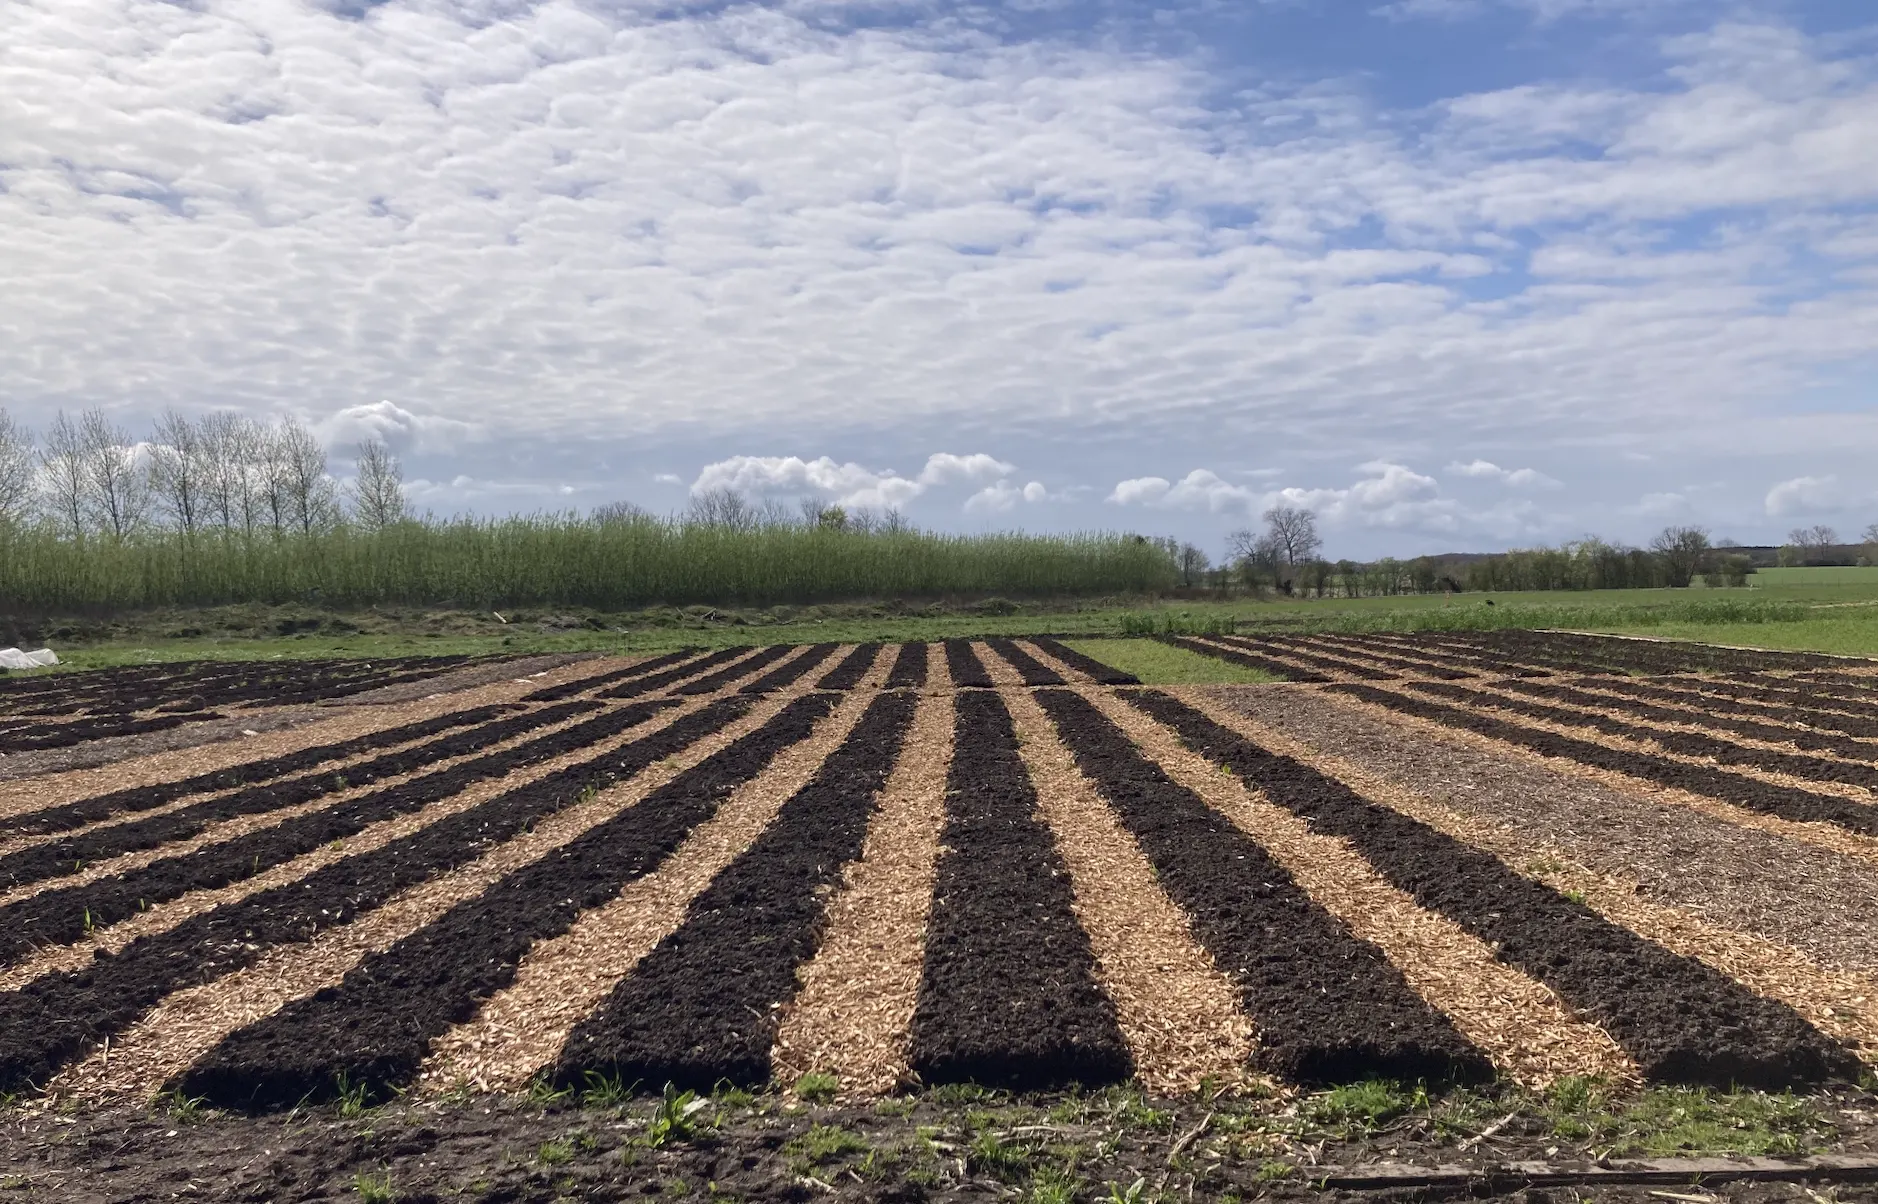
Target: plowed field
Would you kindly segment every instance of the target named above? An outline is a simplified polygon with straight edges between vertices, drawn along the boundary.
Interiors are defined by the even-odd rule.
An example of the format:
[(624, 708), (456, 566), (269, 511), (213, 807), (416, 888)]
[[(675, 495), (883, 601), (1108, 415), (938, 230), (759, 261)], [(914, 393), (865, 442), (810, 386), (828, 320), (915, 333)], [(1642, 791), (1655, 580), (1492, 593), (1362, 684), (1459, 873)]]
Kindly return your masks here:
[[(1856, 1081), (1878, 1062), (1878, 663), (1536, 632), (1443, 635), (1178, 638), (1180, 646), (1287, 678), (1264, 686), (1148, 688), (1051, 639), (757, 648), (577, 662), (348, 706), (284, 730), (0, 781), (0, 1092), (82, 1104), (141, 1103), (165, 1091), (241, 1112), (491, 1091), (722, 1089), (829, 1075), (847, 1100), (957, 1082), (1032, 1092), (1133, 1082), (1155, 1095), (1290, 1091), (1372, 1079), (1545, 1088), (1562, 1080), (1806, 1090)], [(263, 712), (463, 671), (458, 662), (275, 670), (203, 667), (0, 682), (0, 752), (127, 735), (172, 704)]]

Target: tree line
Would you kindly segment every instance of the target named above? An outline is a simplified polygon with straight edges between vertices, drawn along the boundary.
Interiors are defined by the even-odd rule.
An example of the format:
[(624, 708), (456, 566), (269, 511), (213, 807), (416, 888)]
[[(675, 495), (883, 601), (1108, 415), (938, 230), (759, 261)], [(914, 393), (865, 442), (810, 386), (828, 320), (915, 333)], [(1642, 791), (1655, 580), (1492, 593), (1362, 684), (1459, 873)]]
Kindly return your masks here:
[(311, 430), (290, 417), (267, 424), (234, 412), (218, 411), (194, 419), (173, 409), (160, 415), (147, 438), (138, 439), (99, 408), (73, 415), (61, 411), (41, 436), (0, 408), (0, 528), (36, 529), (81, 542), (100, 539), (124, 541), (145, 533), (169, 532), (191, 539), (207, 536), (280, 539), (321, 535), (346, 526), (376, 532), (411, 518), (400, 463), (381, 440), (358, 443), (355, 477), (342, 483), (329, 474), (326, 450)]
[[(1356, 597), (1455, 592), (1534, 591), (1688, 587), (1698, 582), (1713, 588), (1744, 587), (1756, 565), (1733, 541), (1715, 539), (1701, 526), (1664, 527), (1644, 548), (1588, 537), (1559, 544), (1480, 555), (1377, 559), (1369, 562), (1326, 559), (1313, 511), (1280, 505), (1262, 513), (1263, 528), (1241, 528), (1228, 535), (1226, 557), (1216, 564), (1198, 545), (1171, 539), (1155, 540), (1184, 590), (1296, 597)], [(1776, 554), (1780, 565), (1878, 564), (1878, 523), (1865, 529), (1862, 545), (1845, 545), (1830, 526), (1795, 528)]]

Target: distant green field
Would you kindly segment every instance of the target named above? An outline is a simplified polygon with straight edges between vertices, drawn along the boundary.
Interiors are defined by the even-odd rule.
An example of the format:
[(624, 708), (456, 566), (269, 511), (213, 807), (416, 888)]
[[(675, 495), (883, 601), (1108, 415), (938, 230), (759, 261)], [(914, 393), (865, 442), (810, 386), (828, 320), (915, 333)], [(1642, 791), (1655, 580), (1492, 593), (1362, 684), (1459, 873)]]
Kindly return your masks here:
[[(1200, 630), (1227, 622), (1240, 631), (1479, 629), (1533, 627), (1640, 634), (1746, 646), (1878, 656), (1878, 568), (1766, 569), (1749, 589), (1660, 589), (1308, 599), (1209, 598), (1077, 601), (915, 609), (891, 604), (614, 613), (580, 611), (580, 623), (558, 619), (559, 611), (509, 612), (506, 624), (485, 610), (336, 611), (302, 607), (233, 607), (155, 612), (125, 618), (106, 633), (43, 639), (76, 667), (182, 659), (325, 656), (372, 657), (426, 653), (486, 654), (585, 650), (638, 653), (682, 647), (783, 642), (923, 640), (998, 635), (1118, 636), (1148, 623), (1155, 630)], [(1217, 664), (1200, 677), (1188, 653), (1131, 639), (1125, 648), (1090, 651), (1100, 659), (1137, 658), (1123, 667), (1160, 683), (1222, 679)], [(284, 636), (296, 619), (309, 628)]]

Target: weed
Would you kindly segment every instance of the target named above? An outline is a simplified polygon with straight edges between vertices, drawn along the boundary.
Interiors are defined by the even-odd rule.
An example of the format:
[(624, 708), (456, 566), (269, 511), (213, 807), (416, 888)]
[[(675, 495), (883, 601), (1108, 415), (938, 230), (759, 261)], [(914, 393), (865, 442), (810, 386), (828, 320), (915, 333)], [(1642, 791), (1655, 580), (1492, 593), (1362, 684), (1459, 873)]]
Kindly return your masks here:
[(710, 1106), (710, 1100), (698, 1098), (694, 1091), (677, 1092), (669, 1082), (664, 1089), (661, 1102), (650, 1123), (645, 1139), (646, 1143), (656, 1148), (672, 1144), (682, 1144), (696, 1137), (700, 1126), (697, 1118), (699, 1113)]
[(800, 1076), (794, 1084), (794, 1091), (797, 1096), (811, 1103), (825, 1104), (833, 1101), (839, 1090), (839, 1079), (833, 1074), (811, 1071)]
[[(625, 1084), (617, 1074), (609, 1075), (589, 1069), (585, 1074), (585, 1085), (580, 1094), (580, 1101), (583, 1106), (594, 1107), (608, 1107), (621, 1105), (629, 1100), (637, 1084)], [(539, 1103), (549, 1103), (565, 1097), (566, 1089), (557, 1094), (535, 1101)], [(531, 1099), (534, 1098), (536, 1085), (543, 1083), (538, 1079), (531, 1086)]]
[(398, 1198), (390, 1173), (376, 1174), (360, 1172), (354, 1177), (353, 1188), (363, 1204), (392, 1204)]
[(538, 1075), (530, 1082), (527, 1094), (528, 1103), (537, 1106), (547, 1106), (564, 1102), (573, 1095), (572, 1088), (557, 1085), (552, 1079), (545, 1075)]
[(1083, 1181), (1071, 1171), (1060, 1167), (1046, 1167), (1038, 1172), (1031, 1180), (1024, 1199), (1029, 1204), (1074, 1204), (1084, 1187)]
[(870, 1152), (871, 1148), (865, 1140), (842, 1127), (818, 1124), (785, 1145), (784, 1152), (789, 1157), (791, 1166), (800, 1173), (852, 1156)]
[(343, 1071), (335, 1079), (336, 1100), (340, 1117), (348, 1119), (355, 1119), (368, 1113), (374, 1106), (369, 1084), (363, 1083), (353, 1084)]
[(190, 1097), (179, 1091), (172, 1091), (160, 1097), (166, 1117), (170, 1120), (185, 1123), (193, 1123), (201, 1119), (206, 1101), (203, 1097)]
[(1419, 1088), (1412, 1092), (1404, 1090), (1400, 1084), (1387, 1080), (1368, 1080), (1339, 1086), (1325, 1093), (1310, 1097), (1301, 1103), (1298, 1114), (1308, 1122), (1321, 1127), (1352, 1131), (1370, 1131), (1404, 1114), (1427, 1098)]
[(1583, 891), (1575, 889), (1567, 889), (1561, 892), (1566, 899), (1575, 904), (1582, 906), (1586, 904), (1587, 896)]
[(997, 1098), (997, 1092), (974, 1083), (962, 1082), (941, 1084), (931, 1090), (929, 1097), (934, 1103), (944, 1105), (957, 1105), (981, 1103), (993, 1101)]
[(720, 1109), (753, 1107), (756, 1103), (756, 1095), (721, 1078), (713, 1088), (712, 1099)]
[(1267, 1160), (1260, 1163), (1254, 1174), (1255, 1181), (1263, 1183), (1273, 1182), (1290, 1177), (1296, 1169), (1293, 1164), (1279, 1160)]
[(878, 1115), (889, 1117), (902, 1118), (910, 1116), (916, 1109), (917, 1101), (909, 1097), (887, 1097), (876, 1101), (875, 1110)]
[(1145, 1177), (1140, 1177), (1125, 1187), (1115, 1183), (1109, 1183), (1109, 1204), (1140, 1204), (1147, 1199), (1147, 1186)]
[(994, 1132), (988, 1129), (977, 1133), (967, 1150), (967, 1165), (973, 1172), (986, 1174), (1006, 1183), (1020, 1182), (1028, 1175), (1031, 1168), (1031, 1160), (1028, 1150), (1019, 1144), (1002, 1139)]
[(549, 1140), (540, 1146), (536, 1154), (536, 1161), (545, 1166), (561, 1165), (574, 1159), (575, 1149), (573, 1143), (566, 1140)]

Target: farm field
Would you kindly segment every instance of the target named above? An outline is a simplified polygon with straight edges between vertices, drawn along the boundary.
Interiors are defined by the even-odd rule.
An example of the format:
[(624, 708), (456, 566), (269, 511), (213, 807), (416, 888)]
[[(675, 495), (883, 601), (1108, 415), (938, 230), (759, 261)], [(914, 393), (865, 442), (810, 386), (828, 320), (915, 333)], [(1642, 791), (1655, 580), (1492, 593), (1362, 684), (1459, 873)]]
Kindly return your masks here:
[[(244, 1200), (291, 1170), (303, 1198), (600, 1198), (623, 1183), (730, 1198), (1161, 1198), (1460, 1185), (1625, 1190), (1688, 1182), (1689, 1163), (1653, 1170), (1636, 1159), (1736, 1155), (1705, 1175), (1762, 1174), (1754, 1199), (1806, 1199), (1801, 1184), (1878, 1182), (1878, 662), (1546, 631), (1496, 630), (761, 644), (654, 654), (172, 664), (0, 678), (0, 1089), (11, 1099), (0, 1198), (112, 1198), (108, 1176), (157, 1199), (199, 1175)], [(1156, 685), (1210, 662), (1246, 681)]]

